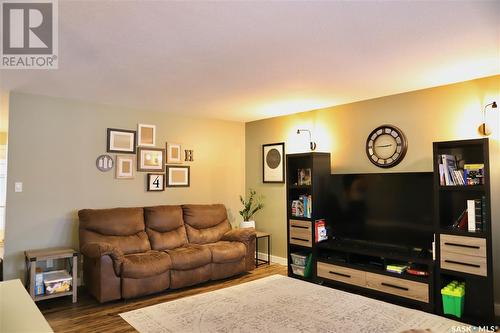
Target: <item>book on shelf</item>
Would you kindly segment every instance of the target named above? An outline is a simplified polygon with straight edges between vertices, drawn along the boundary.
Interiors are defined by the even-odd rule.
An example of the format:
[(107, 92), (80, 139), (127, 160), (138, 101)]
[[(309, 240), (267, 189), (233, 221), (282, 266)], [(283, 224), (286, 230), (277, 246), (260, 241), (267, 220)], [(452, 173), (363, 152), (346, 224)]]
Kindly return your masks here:
[[(477, 185), (484, 184), (484, 164), (479, 163), (473, 164), (464, 164), (462, 160), (459, 160), (458, 156), (446, 154), (438, 155), (439, 174), (440, 186), (456, 186)], [(458, 167), (463, 164), (463, 168), (462, 170)]]
[(474, 200), (475, 206), (475, 231), (482, 231), (483, 222), (482, 221), (483, 216), (482, 211), (482, 201), (484, 201), (480, 199), (476, 199)]
[[(441, 154), (443, 155), (439, 155), (439, 161), (442, 166), (441, 168), (440, 166), (440, 172), (442, 173), (442, 177), (444, 180), (444, 184), (442, 185), (456, 185), (456, 177), (455, 172), (457, 169), (457, 164), (455, 156), (446, 154)], [(441, 179), (441, 174), (440, 177)]]
[(488, 221), (487, 222), (488, 216), (488, 212), (487, 210), (489, 206), (487, 204), (486, 200), (486, 196), (482, 196), (481, 201), (481, 216), (482, 216), (481, 220), (480, 231), (485, 231), (485, 226), (487, 225)]
[(466, 185), (479, 185), (484, 184), (484, 164), (465, 164), (464, 167), (464, 177), (466, 181)]
[(310, 195), (302, 195), (300, 196), (299, 196), (298, 200), (293, 200), (291, 210), (292, 216), (301, 217), (311, 218), (312, 214), (312, 196)]
[(318, 243), (320, 242), (328, 239), (326, 225), (326, 221), (323, 219), (319, 219), (315, 221), (315, 242)]
[(467, 200), (468, 223), (468, 229), (466, 229), (470, 232), (475, 232), (476, 228), (476, 224), (475, 205), (475, 200)]
[(445, 172), (444, 166), (441, 162), (438, 164), (439, 168), (439, 177), (441, 187), (446, 185)]
[(468, 224), (468, 211), (466, 208), (460, 215), (459, 217), (452, 226), (453, 229), (463, 230), (467, 230)]
[(457, 219), (452, 226), (452, 229), (465, 231), (472, 232), (480, 232), (484, 231), (484, 227), (486, 219), (487, 214), (486, 213), (486, 197), (484, 196), (480, 199), (475, 199), (467, 200), (466, 204), (467, 208), (463, 211)]
[(386, 267), (386, 271), (399, 274), (402, 274), (408, 269), (409, 265), (407, 264), (388, 264)]

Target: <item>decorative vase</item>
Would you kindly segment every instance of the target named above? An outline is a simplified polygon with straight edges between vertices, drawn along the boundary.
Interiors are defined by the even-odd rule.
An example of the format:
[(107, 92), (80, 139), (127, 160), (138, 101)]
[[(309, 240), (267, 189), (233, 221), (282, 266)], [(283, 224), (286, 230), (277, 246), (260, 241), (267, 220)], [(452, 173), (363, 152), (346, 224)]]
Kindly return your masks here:
[(255, 228), (255, 221), (253, 220), (249, 221), (242, 221), (240, 224), (240, 228)]

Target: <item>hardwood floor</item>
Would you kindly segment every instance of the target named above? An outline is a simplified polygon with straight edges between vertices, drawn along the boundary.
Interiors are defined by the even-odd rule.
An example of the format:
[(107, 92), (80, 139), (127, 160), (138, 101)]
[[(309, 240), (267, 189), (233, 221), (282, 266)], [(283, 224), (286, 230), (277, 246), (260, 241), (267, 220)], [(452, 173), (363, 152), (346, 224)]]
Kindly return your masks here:
[(177, 290), (168, 290), (162, 293), (131, 300), (124, 300), (100, 304), (89, 295), (88, 295), (83, 287), (79, 291), (78, 303), (71, 303), (71, 297), (64, 297), (36, 303), (55, 332), (137, 332), (118, 315), (124, 312), (197, 294), (211, 291), (251, 281), (275, 274), (287, 275), (287, 267), (275, 264), (269, 266), (265, 265), (260, 267), (249, 273), (220, 281), (213, 281), (196, 286)]

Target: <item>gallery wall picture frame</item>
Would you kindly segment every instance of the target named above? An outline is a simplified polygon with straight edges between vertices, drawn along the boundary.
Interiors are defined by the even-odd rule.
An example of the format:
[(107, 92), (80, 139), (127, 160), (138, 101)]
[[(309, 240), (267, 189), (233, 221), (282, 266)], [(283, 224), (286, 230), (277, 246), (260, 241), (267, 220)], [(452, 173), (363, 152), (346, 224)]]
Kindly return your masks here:
[(165, 174), (163, 173), (148, 173), (147, 176), (147, 191), (152, 192), (164, 191), (165, 189)]
[(167, 163), (172, 164), (181, 164), (182, 162), (182, 155), (181, 144), (175, 143), (171, 143), (167, 142), (166, 144), (167, 158)]
[(142, 124), (138, 124), (138, 129), (137, 133), (138, 137), (138, 146), (151, 147), (155, 147), (156, 143), (156, 126), (154, 125)]
[(107, 128), (107, 152), (114, 153), (125, 153), (136, 154), (136, 131), (130, 130), (110, 128)]
[(137, 171), (144, 172), (165, 172), (165, 150), (161, 148), (150, 148), (138, 147), (137, 152)]
[(262, 161), (263, 183), (285, 183), (285, 176), (284, 178), (285, 170), (284, 156), (285, 152), (285, 142), (280, 143), (264, 144), (262, 147)]
[(116, 155), (115, 178), (118, 179), (134, 179), (135, 175), (135, 156), (133, 155)]
[(166, 165), (166, 187), (190, 187), (190, 166), (172, 166)]

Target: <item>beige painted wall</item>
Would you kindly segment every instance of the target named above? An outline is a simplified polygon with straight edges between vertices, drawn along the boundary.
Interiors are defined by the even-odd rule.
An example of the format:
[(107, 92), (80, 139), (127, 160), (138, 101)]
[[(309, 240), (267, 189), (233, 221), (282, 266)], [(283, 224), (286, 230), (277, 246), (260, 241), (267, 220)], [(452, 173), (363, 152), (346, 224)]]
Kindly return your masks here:
[[(135, 206), (189, 203), (224, 203), (228, 207), (231, 223), (238, 223), (239, 194), (244, 192), (244, 123), (195, 118), (158, 112), (146, 112), (24, 94), (12, 93), (10, 99), (10, 119), (6, 235), (5, 262), (4, 272), (7, 279), (21, 277), (24, 271), (23, 251), (29, 248), (41, 248), (57, 246), (77, 246), (77, 210), (84, 208), (104, 208), (120, 206)], [(106, 152), (106, 127), (136, 129), (138, 123), (153, 124), (157, 126), (157, 144), (162, 148), (167, 140), (184, 144), (186, 148), (194, 149), (194, 162), (188, 164), (191, 168), (191, 186), (187, 188), (168, 189), (160, 193), (149, 193), (145, 191), (146, 173), (137, 173), (135, 180), (114, 180), (114, 170), (103, 174), (95, 168), (96, 157)], [(14, 194), (14, 182), (24, 182), (24, 192)]]
[[(286, 224), (285, 185), (262, 184), (262, 144), (285, 141), (287, 153), (304, 152), (308, 151), (308, 136), (295, 134), (298, 128), (307, 128), (313, 131), (318, 146), (317, 151), (330, 152), (332, 156), (332, 173), (348, 173), (385, 172), (370, 163), (365, 154), (365, 143), (367, 135), (377, 126), (388, 123), (396, 125), (403, 130), (407, 137), (409, 144), (407, 155), (401, 163), (386, 172), (432, 171), (432, 141), (464, 139), (478, 137), (476, 129), (480, 122), (482, 106), (495, 100), (500, 101), (500, 75), (477, 80), (363, 101), (319, 110), (247, 123), (246, 128), (246, 188), (253, 188), (265, 196), (267, 207), (255, 217), (257, 228), (272, 233), (272, 252), (275, 256), (286, 257)], [(500, 122), (498, 115), (500, 113), (497, 108), (488, 118), (494, 129), (491, 142), (492, 202), (496, 284), (496, 300), (500, 303), (500, 206), (500, 150), (498, 141)]]

